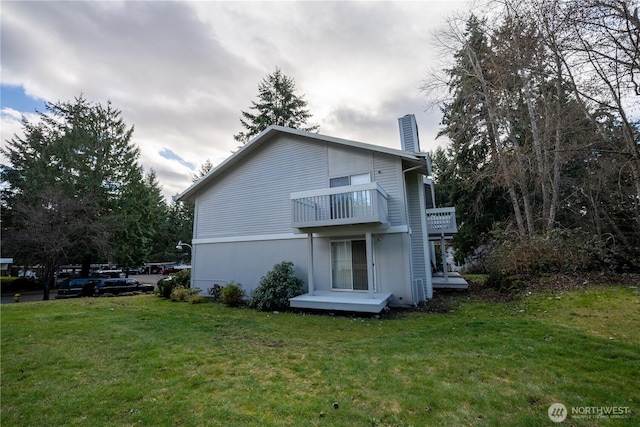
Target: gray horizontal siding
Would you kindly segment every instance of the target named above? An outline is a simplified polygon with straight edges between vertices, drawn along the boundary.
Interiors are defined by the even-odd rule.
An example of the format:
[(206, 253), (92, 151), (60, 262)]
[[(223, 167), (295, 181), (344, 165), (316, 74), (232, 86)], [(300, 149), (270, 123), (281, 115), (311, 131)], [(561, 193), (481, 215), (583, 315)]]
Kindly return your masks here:
[(401, 161), (396, 158), (375, 152), (373, 161), (374, 165), (373, 178), (387, 192), (388, 196), (389, 221), (391, 226), (402, 225), (406, 225), (406, 219), (402, 179)]
[(193, 235), (195, 239), (222, 237), (285, 233), (292, 232), (291, 221), (290, 193), (300, 191), (326, 187), (327, 177), (326, 144), (288, 135), (278, 137), (277, 141), (268, 141), (265, 146), (253, 152), (233, 169), (224, 174), (198, 197), (195, 231)]
[(199, 288), (205, 292), (218, 281), (239, 283), (248, 294), (256, 288), (261, 278), (277, 264), (283, 261), (289, 261), (294, 263), (295, 275), (306, 283), (308, 274), (308, 262), (307, 239), (300, 239), (204, 244), (197, 244), (192, 262), (194, 266), (192, 273), (195, 287)]
[(425, 284), (427, 272), (427, 265), (425, 265), (425, 240), (427, 236), (423, 236), (422, 223), (422, 211), (423, 207), (420, 202), (420, 194), (423, 190), (423, 186), (420, 176), (420, 181), (414, 172), (413, 174), (407, 174), (407, 195), (409, 210), (409, 224), (412, 230), (411, 239), (411, 251), (412, 261), (413, 279), (421, 279)]
[(401, 160), (393, 156), (359, 149), (341, 147), (339, 152), (327, 142), (308, 139), (292, 135), (282, 135), (252, 152), (232, 169), (228, 170), (199, 195), (197, 200), (194, 233), (195, 239), (289, 233), (295, 231), (291, 225), (291, 193), (329, 187), (329, 177), (339, 174), (349, 175), (348, 166), (354, 167), (353, 173), (370, 172), (373, 181), (378, 182), (389, 196), (388, 203), (390, 226), (407, 225)]

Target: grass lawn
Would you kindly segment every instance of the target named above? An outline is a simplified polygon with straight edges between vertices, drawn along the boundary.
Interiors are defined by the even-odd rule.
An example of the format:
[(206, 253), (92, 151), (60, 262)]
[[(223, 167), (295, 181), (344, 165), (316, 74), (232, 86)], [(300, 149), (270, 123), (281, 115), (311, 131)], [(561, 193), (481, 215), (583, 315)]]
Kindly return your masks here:
[[(426, 426), (553, 426), (546, 412), (555, 401), (565, 404), (570, 414), (564, 425), (587, 426), (640, 425), (640, 296), (637, 289), (625, 284), (556, 293), (538, 291), (509, 302), (489, 303), (463, 293), (456, 297), (455, 311), (445, 313), (405, 312), (381, 318), (258, 312), (247, 309), (231, 309), (218, 304), (175, 303), (152, 296), (66, 300), (2, 305), (1, 312), (1, 426), (205, 426)], [(571, 415), (572, 407), (629, 407), (627, 418), (580, 418)]]

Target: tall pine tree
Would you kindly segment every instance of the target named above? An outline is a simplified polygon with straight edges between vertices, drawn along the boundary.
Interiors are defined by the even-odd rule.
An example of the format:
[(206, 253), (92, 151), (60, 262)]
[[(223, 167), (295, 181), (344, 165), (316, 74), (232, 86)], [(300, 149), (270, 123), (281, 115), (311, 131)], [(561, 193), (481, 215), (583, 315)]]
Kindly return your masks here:
[(303, 97), (295, 94), (295, 83), (293, 79), (283, 74), (279, 67), (274, 72), (266, 76), (259, 84), (258, 101), (252, 101), (251, 109), (255, 110), (255, 113), (242, 111), (240, 121), (242, 126), (247, 130), (234, 135), (234, 139), (239, 142), (246, 143), (253, 137), (272, 125), (278, 125), (312, 132), (317, 130), (319, 126), (305, 126), (311, 115), (306, 107), (307, 103)]
[(152, 230), (145, 224), (148, 214), (158, 207), (158, 200), (150, 197), (156, 182), (152, 179), (145, 181), (142, 169), (138, 163), (139, 151), (131, 142), (133, 127), (128, 127), (121, 117), (121, 113), (108, 102), (106, 106), (92, 103), (81, 96), (70, 102), (47, 103), (45, 112), (33, 123), (23, 118), (24, 137), (15, 136), (1, 151), (9, 161), (0, 167), (0, 177), (5, 184), (3, 191), (3, 204), (9, 220), (3, 235), (3, 247), (24, 263), (44, 265), (45, 299), (48, 299), (48, 288), (59, 265), (63, 263), (83, 263), (83, 273), (87, 274), (92, 261), (110, 261), (126, 266), (135, 266), (143, 261), (149, 249)]

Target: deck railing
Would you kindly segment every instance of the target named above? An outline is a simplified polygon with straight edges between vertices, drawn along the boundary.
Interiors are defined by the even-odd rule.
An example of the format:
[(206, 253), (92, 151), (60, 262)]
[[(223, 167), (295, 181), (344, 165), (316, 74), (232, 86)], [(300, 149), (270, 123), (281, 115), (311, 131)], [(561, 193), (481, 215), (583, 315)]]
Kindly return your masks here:
[(431, 236), (442, 236), (440, 235), (450, 236), (457, 233), (457, 227), (455, 211), (455, 207), (448, 207), (444, 208), (427, 209), (426, 212), (428, 234)]
[(388, 224), (388, 195), (376, 182), (358, 185), (329, 188), (293, 193), (291, 194), (292, 208), (292, 226), (299, 229), (355, 224), (373, 223)]

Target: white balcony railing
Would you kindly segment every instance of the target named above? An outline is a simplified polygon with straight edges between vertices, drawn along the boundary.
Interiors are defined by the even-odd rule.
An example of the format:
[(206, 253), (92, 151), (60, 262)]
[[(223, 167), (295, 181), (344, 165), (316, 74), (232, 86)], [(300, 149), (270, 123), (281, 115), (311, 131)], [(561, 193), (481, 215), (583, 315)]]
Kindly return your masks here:
[(388, 224), (388, 195), (376, 182), (364, 184), (321, 189), (294, 193), (290, 195), (292, 203), (292, 224), (294, 228), (302, 229), (306, 228), (371, 223)]
[(455, 211), (455, 207), (448, 207), (444, 208), (426, 209), (427, 226), (428, 234), (433, 237), (438, 236), (450, 236), (457, 233), (457, 227)]

